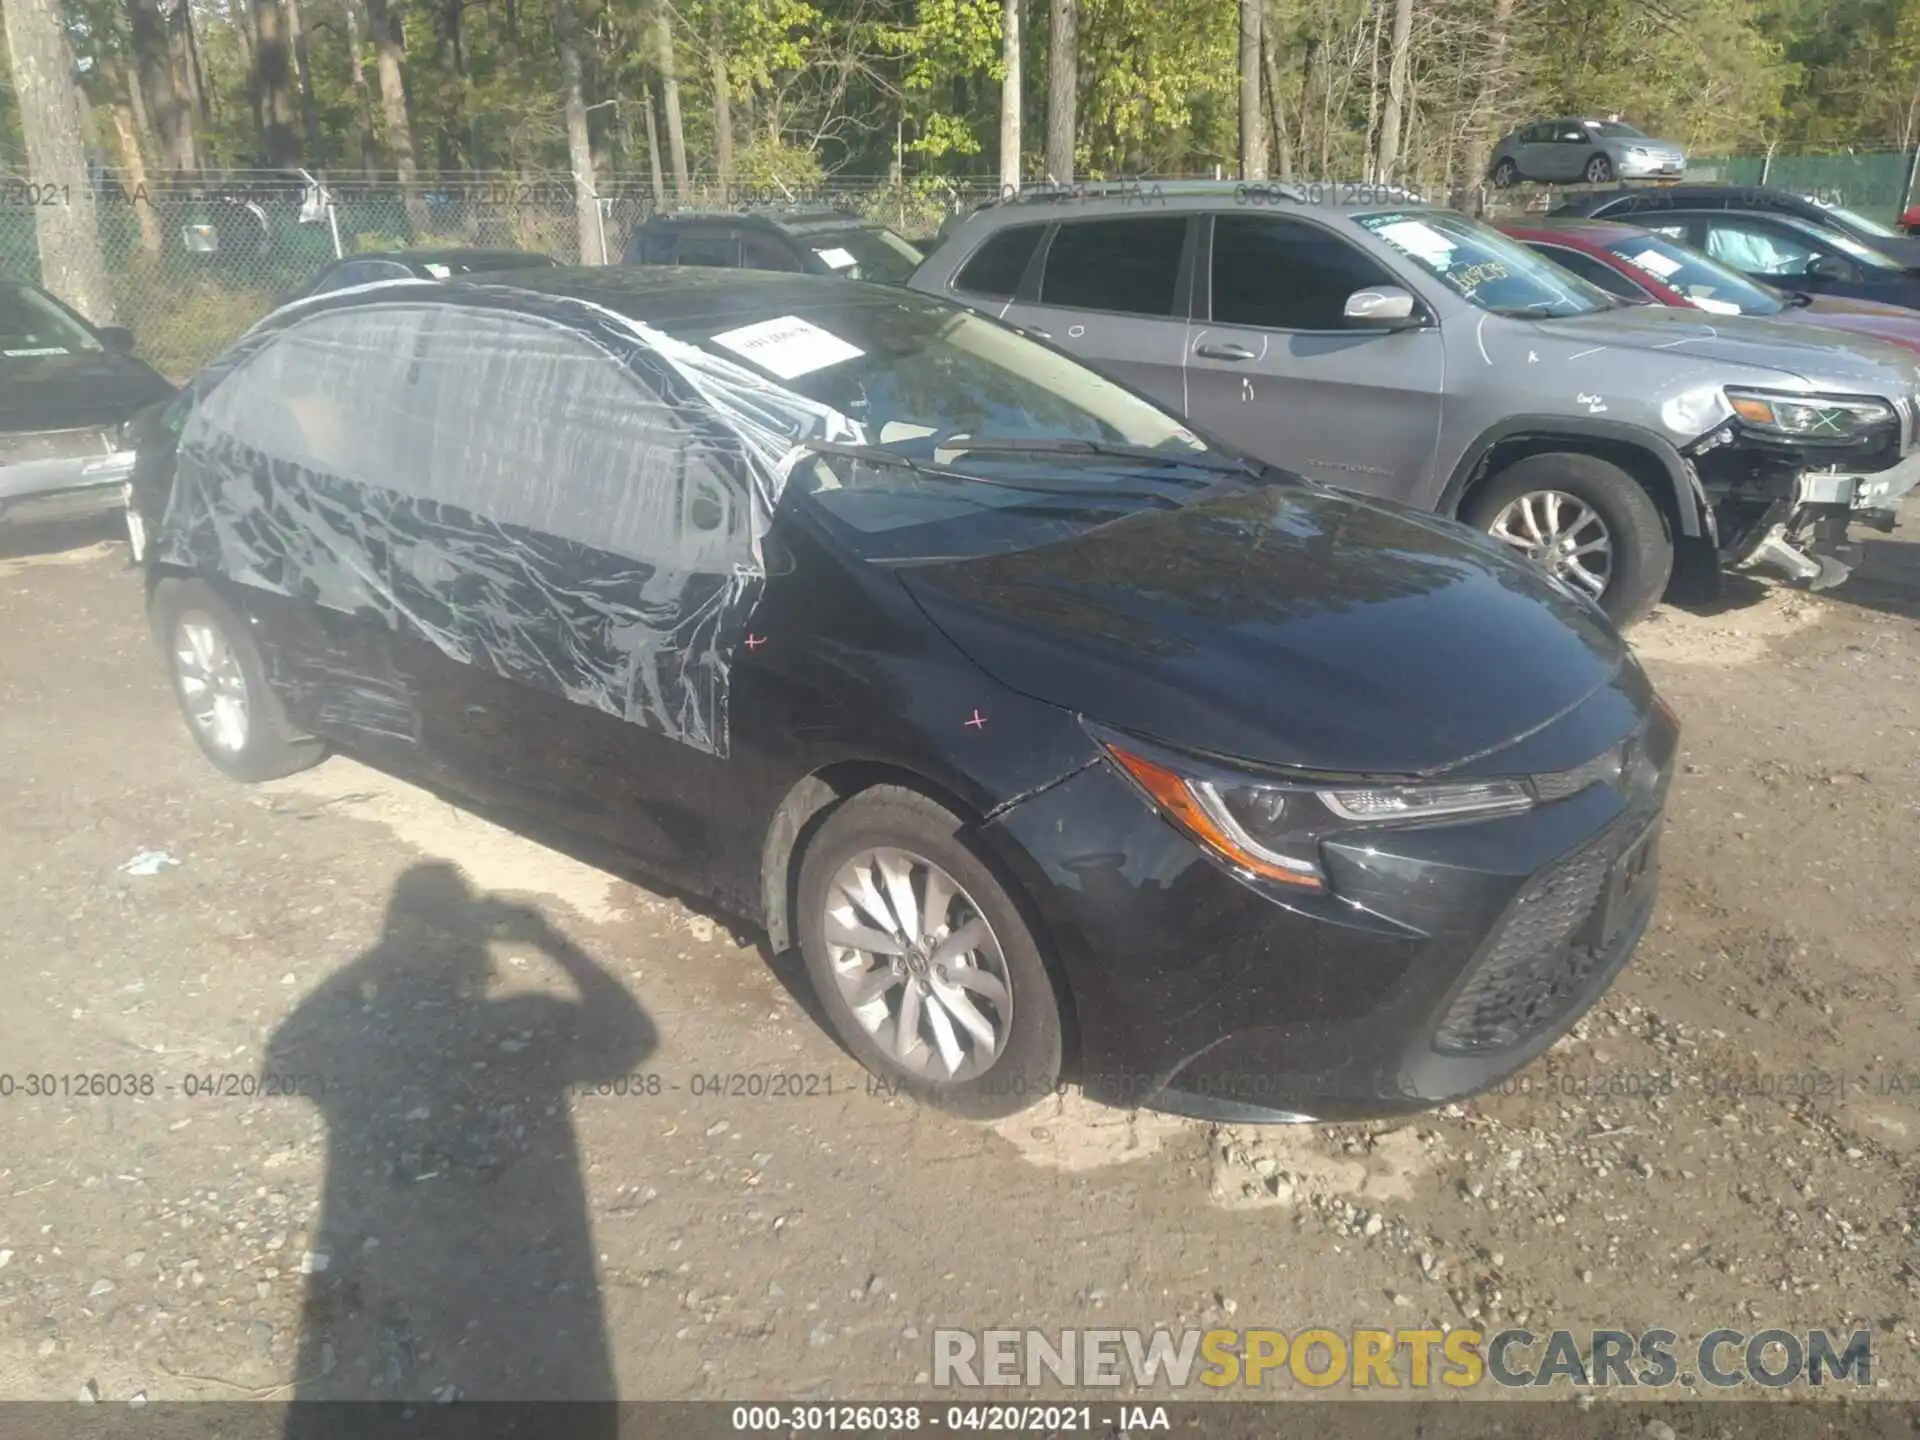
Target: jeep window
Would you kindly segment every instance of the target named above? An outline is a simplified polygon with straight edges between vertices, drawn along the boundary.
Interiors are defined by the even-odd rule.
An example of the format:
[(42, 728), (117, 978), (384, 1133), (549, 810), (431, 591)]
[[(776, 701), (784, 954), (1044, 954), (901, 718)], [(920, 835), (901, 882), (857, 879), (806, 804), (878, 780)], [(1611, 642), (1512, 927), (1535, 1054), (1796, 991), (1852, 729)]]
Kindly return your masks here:
[(1215, 216), (1211, 257), (1211, 320), (1223, 325), (1288, 330), (1334, 330), (1344, 328), (1344, 302), (1355, 290), (1394, 282), (1391, 274), (1362, 250), (1317, 226), (1296, 220), (1268, 216), (1225, 214)]
[(960, 269), (953, 283), (955, 289), (988, 297), (1011, 299), (1016, 295), (1022, 278), (1047, 226), (1040, 224), (1011, 226), (992, 236)]
[(677, 264), (684, 266), (738, 268), (740, 264), (740, 246), (737, 237), (717, 234), (697, 235), (683, 234), (678, 241)]
[(1354, 217), (1359, 225), (1440, 280), (1462, 298), (1481, 309), (1503, 315), (1556, 319), (1613, 309), (1617, 302), (1603, 291), (1546, 260), (1522, 244), (1463, 215), (1446, 211), (1376, 212)]
[(1614, 254), (1685, 296), (1700, 308), (1711, 311), (1761, 316), (1778, 314), (1786, 308), (1785, 302), (1733, 269), (1700, 252), (1657, 235), (1649, 234), (1615, 242), (1606, 247)]
[(1578, 250), (1540, 242), (1528, 242), (1529, 248), (1579, 277), (1617, 297), (1636, 303), (1643, 303), (1649, 298), (1648, 293), (1607, 263)]
[(1646, 138), (1643, 132), (1628, 124), (1616, 121), (1588, 121), (1587, 128), (1599, 136), (1610, 138)]
[(782, 272), (798, 272), (801, 268), (791, 249), (785, 242), (770, 235), (747, 232), (740, 236), (742, 263), (745, 268)]
[(1172, 317), (1187, 226), (1185, 217), (1161, 216), (1080, 221), (1062, 224), (1048, 249), (1040, 299), (1042, 305), (1160, 317)]
[(833, 272), (847, 278), (888, 283), (903, 283), (924, 258), (919, 250), (905, 240), (882, 227), (851, 226), (845, 229), (805, 233), (802, 243)]

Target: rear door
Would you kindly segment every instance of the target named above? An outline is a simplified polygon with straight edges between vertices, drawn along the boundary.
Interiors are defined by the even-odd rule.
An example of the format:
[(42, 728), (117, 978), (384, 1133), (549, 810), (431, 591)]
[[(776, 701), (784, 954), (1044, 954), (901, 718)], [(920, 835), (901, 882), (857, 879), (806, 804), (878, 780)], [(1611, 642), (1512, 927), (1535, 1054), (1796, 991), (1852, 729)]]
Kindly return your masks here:
[(1003, 318), (1045, 338), (1090, 364), (1176, 409), (1183, 408), (1182, 369), (1190, 289), (1189, 273), (1199, 218), (1159, 212), (1062, 221), (1043, 245), (1036, 299), (1015, 301)]
[(1545, 169), (1542, 178), (1558, 182), (1571, 182), (1583, 178), (1585, 166), (1593, 150), (1592, 138), (1582, 122), (1568, 117), (1552, 123), (1549, 142), (1540, 147)]
[(1522, 131), (1514, 148), (1517, 162), (1525, 179), (1538, 181), (1551, 178), (1554, 126), (1552, 122), (1534, 124)]
[(1197, 426), (1262, 459), (1344, 488), (1396, 498), (1409, 496), (1429, 471), (1439, 430), (1444, 379), (1444, 340), (1438, 327), (1389, 333), (1349, 330), (1343, 319), (1345, 300), (1356, 290), (1399, 281), (1365, 250), (1310, 218), (1231, 211), (1207, 217), (1206, 259), (1195, 297), (1196, 316), (1190, 327), (1186, 376), (1187, 414)]

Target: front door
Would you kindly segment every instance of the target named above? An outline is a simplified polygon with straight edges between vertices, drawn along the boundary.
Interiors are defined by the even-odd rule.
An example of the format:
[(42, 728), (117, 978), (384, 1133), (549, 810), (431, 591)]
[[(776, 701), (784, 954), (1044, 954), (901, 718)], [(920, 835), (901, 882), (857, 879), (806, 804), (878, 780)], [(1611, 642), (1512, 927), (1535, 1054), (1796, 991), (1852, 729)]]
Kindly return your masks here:
[(1343, 321), (1344, 302), (1355, 290), (1398, 282), (1372, 257), (1323, 225), (1292, 216), (1231, 213), (1212, 216), (1208, 263), (1202, 267), (1189, 334), (1186, 385), (1189, 416), (1196, 426), (1268, 462), (1344, 488), (1398, 499), (1411, 498), (1431, 467), (1441, 419), (1444, 341), (1437, 326), (1393, 333), (1353, 331)]

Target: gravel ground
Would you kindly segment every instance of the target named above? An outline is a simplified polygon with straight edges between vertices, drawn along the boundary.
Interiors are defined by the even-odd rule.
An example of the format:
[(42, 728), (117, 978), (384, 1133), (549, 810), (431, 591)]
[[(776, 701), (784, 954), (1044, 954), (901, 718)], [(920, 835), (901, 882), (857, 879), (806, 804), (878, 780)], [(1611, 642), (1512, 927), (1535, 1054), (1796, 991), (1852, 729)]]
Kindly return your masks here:
[[(1876, 540), (1867, 575), (1816, 598), (1745, 583), (1712, 615), (1661, 611), (1635, 638), (1687, 728), (1654, 930), (1619, 984), (1571, 1035), (1498, 1093), (1394, 1126), (1220, 1128), (1063, 1099), (989, 1129), (951, 1121), (870, 1089), (803, 1006), (801, 975), (717, 918), (346, 760), (261, 788), (228, 783), (192, 749), (140, 620), (138, 579), (113, 541), (66, 531), (19, 539), (0, 561), (0, 770), (10, 805), (0, 836), (0, 1071), (14, 1086), (0, 1101), (0, 1398), (158, 1400), (286, 1396), (896, 1397), (925, 1392), (933, 1325), (1624, 1328), (1873, 1331), (1877, 1394), (1920, 1400), (1920, 977), (1913, 938), (1920, 933), (1920, 544)], [(27, 1075), (61, 1076), (55, 1095), (26, 1094)], [(260, 1094), (261, 1075), (292, 1079), (300, 1094)]]

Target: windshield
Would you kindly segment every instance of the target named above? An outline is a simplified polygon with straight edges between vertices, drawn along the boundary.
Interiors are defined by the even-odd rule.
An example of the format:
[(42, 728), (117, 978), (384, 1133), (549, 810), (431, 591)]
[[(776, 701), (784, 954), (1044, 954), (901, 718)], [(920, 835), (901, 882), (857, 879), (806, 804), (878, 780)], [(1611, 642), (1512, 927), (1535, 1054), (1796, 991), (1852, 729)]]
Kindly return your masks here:
[(801, 238), (813, 254), (835, 272), (848, 278), (889, 283), (902, 283), (923, 260), (923, 254), (910, 243), (885, 228), (851, 227), (843, 230), (807, 233)]
[(1247, 481), (1255, 472), (1240, 459), (1211, 449), (1172, 415), (1075, 362), (991, 320), (919, 298), (860, 299), (814, 304), (749, 325), (729, 321), (667, 327), (669, 335), (758, 373), (769, 387), (834, 411), (831, 442), (797, 438), (785, 494), (803, 496), (862, 554), (875, 559), (950, 557), (1031, 548), (1139, 510), (1183, 504), (1223, 481)]
[(1777, 295), (1706, 255), (1663, 236), (1649, 233), (1614, 242), (1606, 248), (1615, 255), (1680, 293), (1700, 309), (1723, 314), (1774, 315), (1787, 307)]
[(1843, 232), (1800, 220), (1796, 217), (1776, 216), (1796, 230), (1822, 244), (1841, 251), (1858, 262), (1870, 268), (1896, 271), (1903, 268), (1880, 253)]
[(1868, 218), (1842, 206), (1809, 195), (1809, 201), (1846, 224), (1868, 234), (1883, 238), (1899, 238), (1897, 232), (1881, 223)]
[(22, 285), (0, 285), (0, 361), (101, 352), (104, 347), (81, 323), (50, 298)]
[(1589, 129), (1605, 137), (1628, 138), (1647, 138), (1636, 128), (1623, 122), (1613, 121), (1587, 122)]
[(1605, 293), (1506, 236), (1463, 215), (1449, 211), (1379, 212), (1356, 217), (1360, 225), (1426, 269), (1473, 305), (1500, 315), (1559, 317), (1589, 314), (1614, 307), (1614, 301)]

